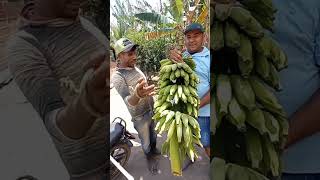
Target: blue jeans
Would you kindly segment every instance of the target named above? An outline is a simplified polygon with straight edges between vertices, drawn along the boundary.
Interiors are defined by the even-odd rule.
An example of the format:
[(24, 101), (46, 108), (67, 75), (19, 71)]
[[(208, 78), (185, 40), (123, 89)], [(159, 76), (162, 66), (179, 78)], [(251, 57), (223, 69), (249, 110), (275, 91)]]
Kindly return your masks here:
[(157, 134), (154, 129), (155, 129), (155, 124), (153, 120), (152, 119), (152, 115), (153, 117), (152, 111), (148, 111), (150, 112), (145, 113), (142, 118), (137, 119), (133, 121), (134, 127), (137, 130), (138, 134), (139, 137), (141, 141), (141, 145), (143, 150), (146, 155), (148, 155), (156, 148), (156, 144)]
[(205, 148), (210, 147), (210, 117), (198, 117), (198, 121), (201, 129), (200, 133), (201, 135), (201, 142)]
[(283, 174), (282, 179), (283, 180), (320, 180), (320, 174)]

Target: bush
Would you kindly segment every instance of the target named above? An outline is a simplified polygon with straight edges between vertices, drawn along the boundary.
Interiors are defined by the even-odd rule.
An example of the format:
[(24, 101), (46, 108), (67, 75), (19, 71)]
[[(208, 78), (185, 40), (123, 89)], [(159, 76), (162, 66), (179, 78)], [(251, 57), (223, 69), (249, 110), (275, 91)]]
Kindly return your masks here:
[(174, 42), (174, 39), (169, 36), (161, 37), (156, 39), (148, 40), (145, 39), (145, 33), (143, 32), (139, 32), (129, 31), (127, 35), (127, 39), (128, 38), (136, 43), (140, 45), (137, 52), (138, 57), (137, 64), (140, 69), (144, 72), (148, 79), (149, 81), (151, 77), (158, 74), (160, 67), (160, 63), (159, 63), (161, 60), (166, 58), (166, 50), (168, 45)]

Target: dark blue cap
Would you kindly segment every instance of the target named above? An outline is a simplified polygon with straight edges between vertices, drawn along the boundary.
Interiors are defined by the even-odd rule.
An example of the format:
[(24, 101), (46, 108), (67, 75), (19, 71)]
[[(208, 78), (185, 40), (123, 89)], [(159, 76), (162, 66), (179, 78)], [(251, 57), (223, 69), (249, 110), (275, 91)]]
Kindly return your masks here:
[(205, 32), (203, 26), (201, 24), (197, 23), (192, 23), (188, 25), (185, 30), (184, 33), (185, 34), (188, 32), (195, 30), (200, 30), (201, 32)]

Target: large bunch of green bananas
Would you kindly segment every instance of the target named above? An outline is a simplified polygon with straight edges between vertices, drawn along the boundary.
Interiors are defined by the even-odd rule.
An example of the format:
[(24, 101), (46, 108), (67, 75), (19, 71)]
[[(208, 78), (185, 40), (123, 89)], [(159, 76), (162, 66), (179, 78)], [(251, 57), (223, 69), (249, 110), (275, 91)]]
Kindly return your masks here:
[(244, 0), (238, 1), (232, 0), (217, 0), (210, 3), (211, 17), (211, 54), (213, 58), (212, 65), (213, 72), (212, 74), (214, 81), (212, 89), (211, 110), (211, 129), (214, 135), (211, 146), (213, 149), (213, 158), (211, 164), (213, 173), (211, 179), (218, 180), (261, 180), (277, 178), (280, 179), (282, 170), (280, 156), (288, 134), (288, 125), (287, 116), (274, 94), (274, 91), (280, 91), (281, 87), (278, 72), (288, 66), (287, 56), (278, 45), (266, 32), (266, 30), (273, 31), (273, 25), (274, 15), (276, 11), (272, 4), (272, 0)]
[(171, 164), (171, 169), (174, 176), (182, 176), (182, 164), (187, 155), (193, 161), (199, 156), (193, 144), (197, 144), (202, 147), (200, 140), (201, 137), (200, 132), (200, 127), (197, 121), (200, 101), (197, 92), (197, 84), (199, 83), (199, 79), (194, 71), (195, 67), (195, 63), (193, 61), (191, 56), (183, 59), (185, 63), (175, 63), (169, 59), (165, 59), (161, 61), (160, 78), (158, 83), (159, 87), (157, 94), (157, 99), (154, 105), (154, 114), (153, 118), (157, 123), (155, 129), (158, 133), (162, 134), (163, 132), (167, 132), (167, 138), (162, 147), (162, 154), (167, 154), (170, 156)]

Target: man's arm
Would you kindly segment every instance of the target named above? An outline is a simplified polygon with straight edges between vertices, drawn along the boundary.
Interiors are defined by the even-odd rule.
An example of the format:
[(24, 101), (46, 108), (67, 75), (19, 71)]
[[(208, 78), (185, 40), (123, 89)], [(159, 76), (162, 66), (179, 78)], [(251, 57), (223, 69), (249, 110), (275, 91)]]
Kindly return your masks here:
[[(53, 73), (48, 64), (46, 59), (40, 50), (35, 45), (36, 41), (31, 36), (29, 40), (25, 40), (21, 38), (17, 38), (12, 41), (11, 42), (8, 47), (9, 57), (9, 66), (11, 73), (12, 73), (17, 84), (25, 96), (39, 114), (42, 120), (46, 123), (45, 119), (54, 119), (48, 117), (50, 113), (59, 109), (59, 111), (56, 122), (58, 126), (66, 137), (73, 139), (79, 139), (85, 136), (86, 132), (90, 129), (96, 117), (88, 112), (80, 97), (77, 97), (75, 101), (67, 105), (63, 101), (60, 95), (59, 88), (60, 90), (59, 83)], [(105, 95), (99, 99), (106, 99)], [(48, 129), (49, 133), (53, 130)]]
[(200, 108), (210, 103), (210, 89), (200, 101)]
[[(307, 103), (306, 103), (297, 111), (290, 118), (289, 127), (289, 133), (286, 148), (305, 138), (310, 136), (318, 132), (320, 132), (320, 113), (319, 109), (320, 105), (320, 87), (313, 95), (309, 100)], [(320, 23), (317, 31), (316, 44), (315, 53), (314, 51), (315, 57), (315, 64), (319, 66), (320, 68)]]
[(134, 106), (138, 104), (140, 100), (141, 99), (134, 94), (130, 95), (130, 92), (129, 87), (127, 87), (126, 83), (123, 77), (119, 75), (116, 72), (111, 79), (111, 82), (116, 89), (119, 94), (123, 99), (126, 104), (132, 106)]
[(305, 138), (310, 136), (320, 131), (320, 113), (319, 109), (320, 105), (320, 89), (318, 89), (308, 102), (304, 105), (296, 112), (294, 113), (290, 119), (289, 127), (289, 133), (286, 148)]
[(119, 75), (115, 74), (112, 79), (112, 82), (114, 86), (125, 101), (127, 101), (128, 105), (132, 107), (136, 106), (139, 103), (140, 99), (145, 97), (154, 95), (154, 85), (148, 86), (144, 79), (142, 78), (139, 79), (134, 91), (135, 92), (131, 95), (129, 95), (129, 88), (124, 84), (126, 84), (124, 78)]

